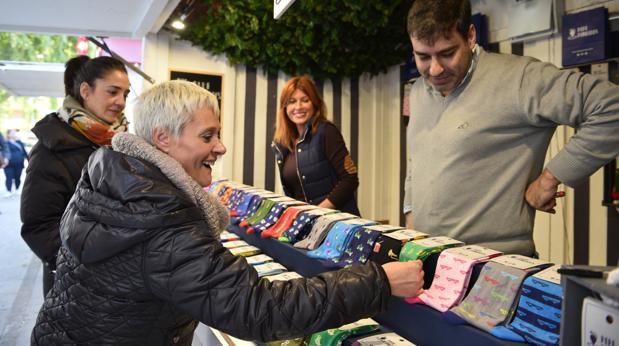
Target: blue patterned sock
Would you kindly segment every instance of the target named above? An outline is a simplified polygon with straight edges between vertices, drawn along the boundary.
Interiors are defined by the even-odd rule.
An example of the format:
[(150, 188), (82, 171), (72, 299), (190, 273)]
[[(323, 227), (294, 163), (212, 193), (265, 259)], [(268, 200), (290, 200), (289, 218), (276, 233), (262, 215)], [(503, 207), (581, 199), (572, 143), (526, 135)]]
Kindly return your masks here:
[[(495, 336), (509, 340), (524, 341), (539, 345), (557, 345), (559, 341), (560, 324), (561, 314), (561, 307), (563, 296), (563, 290), (560, 285), (540, 278), (543, 275), (552, 272), (557, 275), (556, 270), (559, 266), (554, 266), (536, 275), (529, 277), (524, 281), (521, 295), (514, 319), (511, 323), (504, 327), (496, 327), (490, 331)], [(519, 335), (519, 339), (516, 339), (513, 334)]]

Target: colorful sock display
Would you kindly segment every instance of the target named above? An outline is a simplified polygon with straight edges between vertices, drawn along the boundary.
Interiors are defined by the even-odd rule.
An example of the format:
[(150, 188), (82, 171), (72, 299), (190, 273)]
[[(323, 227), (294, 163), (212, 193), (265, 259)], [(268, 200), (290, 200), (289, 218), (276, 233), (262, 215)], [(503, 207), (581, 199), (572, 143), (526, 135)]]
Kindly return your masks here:
[(244, 227), (256, 224), (266, 217), (276, 202), (273, 199), (265, 198), (255, 212), (244, 220), (239, 224), (242, 227)]
[(239, 213), (238, 217), (234, 218), (230, 223), (240, 224), (243, 220), (252, 215), (257, 211), (262, 202), (266, 198), (258, 194), (254, 194), (256, 195), (252, 195), (248, 202), (246, 209), (240, 212)]
[(304, 202), (294, 200), (291, 201), (276, 202), (269, 212), (265, 218), (261, 220), (256, 224), (246, 231), (249, 233), (256, 233), (260, 234), (264, 231), (272, 226), (277, 222), (284, 211), (291, 206), (302, 204), (304, 204)]
[(358, 335), (372, 332), (378, 329), (379, 324), (370, 319), (364, 319), (366, 320), (361, 320), (354, 323), (337, 328), (331, 329), (313, 334), (308, 345), (312, 346), (338, 346), (342, 344), (343, 340), (353, 335)]
[(321, 216), (333, 213), (337, 213), (337, 211), (329, 209), (321, 208), (310, 210), (302, 212), (299, 215), (293, 222), (292, 226), (288, 230), (284, 231), (283, 235), (278, 239), (283, 242), (296, 243), (300, 239), (304, 239), (311, 230), (316, 219), (317, 219)]
[(447, 249), (441, 253), (437, 262), (434, 276), (431, 287), (418, 296), (404, 299), (411, 304), (419, 303), (428, 305), (439, 311), (444, 312), (460, 302), (464, 296), (467, 290), (473, 266), (478, 263), (486, 262), (492, 258), (502, 254), (499, 252), (476, 245), (459, 247)]
[(312, 205), (300, 205), (296, 206), (292, 206), (286, 209), (282, 214), (275, 224), (260, 233), (261, 238), (269, 238), (267, 237), (277, 238), (281, 237), (286, 230), (290, 228), (297, 217), (301, 212), (317, 208), (316, 206)]
[(448, 237), (440, 236), (442, 237), (435, 237), (411, 241), (406, 243), (403, 247), (400, 253), (399, 259), (401, 262), (417, 260), (423, 261), (432, 254), (439, 253), (448, 248), (462, 246), (464, 243)]
[(358, 218), (358, 217), (352, 214), (346, 213), (335, 213), (333, 214), (328, 214), (320, 217), (314, 224), (310, 232), (307, 237), (294, 244), (294, 247), (298, 248), (302, 248), (312, 250), (319, 246), (322, 242), (326, 236), (330, 229), (336, 222), (349, 219)]
[(356, 263), (365, 264), (367, 261), (377, 239), (382, 232), (365, 227), (361, 227), (354, 230), (350, 240), (339, 258), (334, 258), (329, 262), (328, 266), (342, 268)]
[(522, 292), (514, 318), (510, 324), (493, 328), (490, 333), (497, 337), (511, 341), (526, 342), (536, 345), (559, 345), (561, 314), (561, 306), (563, 299), (563, 290), (560, 284), (560, 274), (556, 272), (560, 265), (556, 265), (527, 278), (523, 283)]
[(280, 241), (294, 244), (300, 239), (304, 239), (312, 229), (313, 224), (319, 216), (338, 212), (330, 209), (318, 208), (312, 210), (302, 211), (292, 223), (292, 226), (286, 230), (284, 232), (278, 239)]
[(361, 219), (353, 219), (351, 220), (337, 221), (328, 232), (322, 244), (315, 249), (306, 253), (308, 257), (327, 260), (340, 257), (344, 249), (350, 241), (352, 235), (355, 231), (363, 226), (377, 224), (374, 221)]
[(352, 346), (415, 346), (415, 345), (394, 332), (388, 332), (372, 335), (358, 339), (358, 340), (352, 343)]
[(243, 193), (242, 193), (237, 202), (231, 207), (230, 212), (230, 216), (237, 217), (246, 213), (253, 198), (257, 197), (256, 196), (255, 194), (249, 192), (245, 192)]
[[(444, 313), (443, 317), (450, 323), (455, 324), (469, 323), (488, 332), (497, 325), (503, 323), (512, 316), (515, 306), (514, 302), (519, 293), (521, 284), (527, 276), (548, 265), (544, 262), (517, 255), (507, 255), (498, 257), (486, 263), (482, 269), (478, 279), (466, 298), (459, 305)], [(526, 268), (513, 266), (505, 264), (513, 260), (532, 263), (532, 266)]]

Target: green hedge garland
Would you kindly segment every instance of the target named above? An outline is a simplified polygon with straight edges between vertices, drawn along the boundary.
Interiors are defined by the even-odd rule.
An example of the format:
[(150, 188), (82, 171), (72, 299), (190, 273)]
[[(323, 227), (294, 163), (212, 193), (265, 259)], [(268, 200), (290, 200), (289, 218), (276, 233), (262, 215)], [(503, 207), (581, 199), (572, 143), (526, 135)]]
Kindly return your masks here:
[(187, 27), (180, 37), (210, 53), (225, 55), (231, 63), (264, 68), (270, 72), (282, 71), (290, 75), (308, 73), (318, 79), (336, 79), (358, 75), (367, 72), (373, 75), (386, 71), (390, 66), (403, 63), (410, 49), (410, 43), (406, 30), (406, 17), (411, 0), (297, 0), (279, 20), (273, 20), (273, 0), (254, 1), (246, 0), (202, 0), (191, 13)]

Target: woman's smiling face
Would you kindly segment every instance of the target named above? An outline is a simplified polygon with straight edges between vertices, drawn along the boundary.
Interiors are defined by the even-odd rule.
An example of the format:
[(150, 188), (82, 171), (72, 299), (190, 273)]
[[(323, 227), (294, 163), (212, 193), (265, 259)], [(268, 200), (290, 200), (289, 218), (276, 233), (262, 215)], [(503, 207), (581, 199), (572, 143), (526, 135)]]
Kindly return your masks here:
[(178, 138), (171, 136), (167, 150), (167, 154), (177, 160), (188, 174), (202, 187), (208, 186), (212, 180), (212, 166), (220, 155), (225, 154), (226, 149), (219, 137), (220, 129), (219, 119), (216, 117), (211, 108), (203, 107), (195, 111), (193, 115), (193, 119), (185, 126)]
[(290, 121), (296, 125), (299, 132), (301, 134), (304, 127), (307, 123), (313, 117), (315, 110), (314, 106), (311, 100), (306, 93), (299, 89), (296, 89), (288, 100), (286, 106), (286, 113)]

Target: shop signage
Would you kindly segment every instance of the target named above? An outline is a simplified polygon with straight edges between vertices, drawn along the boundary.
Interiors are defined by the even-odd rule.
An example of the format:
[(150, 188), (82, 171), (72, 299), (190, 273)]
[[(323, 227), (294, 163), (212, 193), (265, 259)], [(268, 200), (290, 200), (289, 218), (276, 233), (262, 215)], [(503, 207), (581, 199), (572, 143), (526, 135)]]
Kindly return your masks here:
[(296, 0), (274, 0), (274, 19), (279, 19), (282, 15), (295, 1)]
[(594, 9), (566, 15), (563, 18), (562, 45), (562, 66), (568, 66), (582, 64), (603, 60), (607, 58), (608, 18), (608, 10), (604, 7), (599, 7)]
[(221, 115), (222, 99), (223, 75), (219, 74), (203, 73), (192, 72), (182, 71), (176, 71), (172, 70), (170, 73), (170, 80), (184, 80), (192, 82), (214, 94), (217, 98)]

